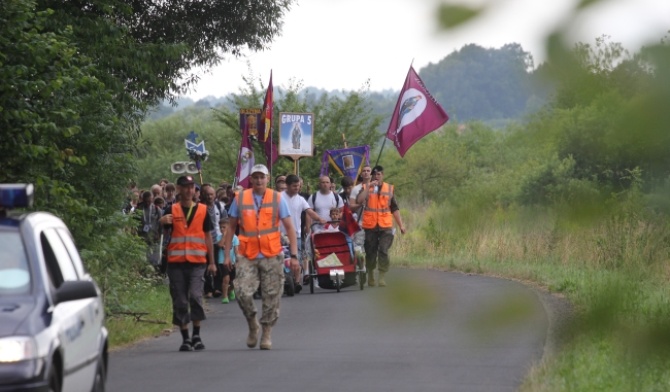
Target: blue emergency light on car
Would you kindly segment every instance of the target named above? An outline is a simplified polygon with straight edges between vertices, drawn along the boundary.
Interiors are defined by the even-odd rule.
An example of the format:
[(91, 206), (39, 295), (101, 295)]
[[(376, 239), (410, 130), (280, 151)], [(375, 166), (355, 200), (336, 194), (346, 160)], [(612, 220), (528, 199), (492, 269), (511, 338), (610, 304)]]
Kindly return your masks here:
[(31, 207), (33, 203), (34, 186), (31, 184), (0, 184), (0, 209), (9, 209), (23, 207)]

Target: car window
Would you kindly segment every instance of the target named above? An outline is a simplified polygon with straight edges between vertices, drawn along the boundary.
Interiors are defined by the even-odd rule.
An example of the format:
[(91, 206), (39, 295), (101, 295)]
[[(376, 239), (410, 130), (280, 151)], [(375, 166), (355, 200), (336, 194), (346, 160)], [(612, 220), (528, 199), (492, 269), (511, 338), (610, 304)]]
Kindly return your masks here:
[(51, 246), (44, 233), (40, 233), (40, 239), (42, 250), (46, 265), (50, 283), (55, 288), (59, 288), (63, 281), (63, 276), (61, 272), (57, 261), (56, 256)]
[(46, 229), (43, 233), (46, 237), (53, 253), (56, 257), (56, 261), (61, 270), (63, 281), (71, 281), (80, 279), (74, 267), (69, 253), (55, 229)]
[(82, 278), (86, 273), (81, 259), (77, 249), (74, 243), (70, 234), (67, 230), (59, 228), (57, 230), (60, 236), (62, 241), (67, 249), (73, 264), (79, 277)]
[(29, 292), (31, 288), (31, 276), (24, 244), (18, 231), (3, 231), (0, 231), (0, 297), (17, 294), (25, 294)]

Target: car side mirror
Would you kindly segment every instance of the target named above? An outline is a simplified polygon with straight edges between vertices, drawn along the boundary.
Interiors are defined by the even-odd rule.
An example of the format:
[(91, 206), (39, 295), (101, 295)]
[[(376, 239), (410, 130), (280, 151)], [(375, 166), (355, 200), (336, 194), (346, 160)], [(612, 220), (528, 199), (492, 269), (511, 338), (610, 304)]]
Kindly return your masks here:
[(64, 302), (97, 297), (98, 295), (97, 287), (93, 281), (88, 281), (84, 280), (82, 281), (64, 281), (56, 291), (54, 300), (55, 304)]

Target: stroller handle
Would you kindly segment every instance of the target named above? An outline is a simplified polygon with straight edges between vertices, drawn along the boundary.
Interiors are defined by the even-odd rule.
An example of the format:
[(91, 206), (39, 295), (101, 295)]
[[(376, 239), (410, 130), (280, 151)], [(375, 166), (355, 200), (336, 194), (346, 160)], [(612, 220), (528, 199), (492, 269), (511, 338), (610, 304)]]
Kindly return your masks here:
[[(316, 222), (311, 224), (310, 228), (313, 230), (315, 226), (320, 225), (322, 224), (320, 222)], [(331, 224), (335, 223), (339, 223), (342, 221), (338, 220), (329, 220), (325, 222)]]

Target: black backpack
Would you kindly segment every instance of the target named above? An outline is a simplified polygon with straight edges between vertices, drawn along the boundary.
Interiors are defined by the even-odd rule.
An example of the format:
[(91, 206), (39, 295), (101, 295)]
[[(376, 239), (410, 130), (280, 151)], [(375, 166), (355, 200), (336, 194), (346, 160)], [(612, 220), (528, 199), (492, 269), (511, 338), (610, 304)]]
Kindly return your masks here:
[[(336, 192), (331, 192), (334, 194), (336, 202), (336, 206), (339, 205), (340, 199), (340, 197), (338, 193)], [(316, 191), (311, 197), (312, 205), (315, 206), (316, 195), (320, 192)]]

